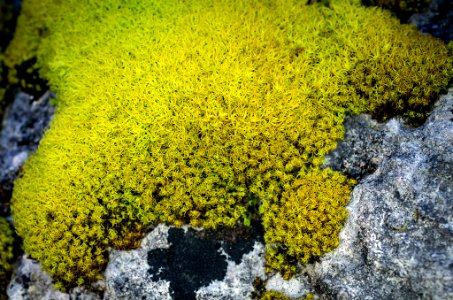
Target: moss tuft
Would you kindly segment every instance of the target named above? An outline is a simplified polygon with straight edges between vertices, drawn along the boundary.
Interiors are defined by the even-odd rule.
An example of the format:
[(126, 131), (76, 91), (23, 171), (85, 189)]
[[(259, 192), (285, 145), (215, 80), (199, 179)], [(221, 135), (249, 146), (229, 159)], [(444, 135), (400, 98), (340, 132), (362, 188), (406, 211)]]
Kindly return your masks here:
[(0, 299), (6, 299), (6, 288), (9, 283), (11, 274), (12, 262), (14, 257), (13, 250), (14, 241), (13, 232), (9, 224), (5, 219), (0, 217)]
[(319, 169), (326, 155), (343, 136), (345, 115), (364, 112), (377, 113), (383, 119), (400, 112), (408, 118), (418, 116), (420, 107), (427, 106), (451, 77), (451, 60), (444, 45), (439, 41), (416, 32), (414, 28), (401, 25), (386, 12), (362, 7), (354, 1), (331, 1), (329, 8), (320, 4), (308, 5), (298, 0), (184, 1), (90, 1), (24, 0), (18, 31), (7, 52), (7, 65), (12, 69), (37, 55), (36, 65), (57, 95), (57, 112), (37, 151), (24, 166), (23, 176), (16, 181), (12, 203), (13, 215), (26, 251), (41, 262), (45, 270), (51, 273), (61, 286), (97, 280), (107, 262), (107, 249), (135, 247), (146, 226), (160, 222), (209, 228), (232, 227), (250, 219), (250, 205), (260, 206), (268, 245), (268, 265), (290, 275), (297, 260), (307, 262), (334, 248), (338, 242), (338, 232), (345, 217), (345, 206), (352, 183), (341, 174)]
[(295, 262), (307, 263), (336, 248), (339, 243), (338, 236), (347, 215), (345, 207), (349, 199), (350, 190), (355, 182), (339, 173), (326, 169), (321, 171), (318, 170), (300, 174), (282, 194), (274, 199), (265, 200), (263, 206), (263, 223), (265, 231), (265, 239), (267, 243), (267, 255), (266, 260), (269, 270), (279, 270), (287, 280), (297, 272)]

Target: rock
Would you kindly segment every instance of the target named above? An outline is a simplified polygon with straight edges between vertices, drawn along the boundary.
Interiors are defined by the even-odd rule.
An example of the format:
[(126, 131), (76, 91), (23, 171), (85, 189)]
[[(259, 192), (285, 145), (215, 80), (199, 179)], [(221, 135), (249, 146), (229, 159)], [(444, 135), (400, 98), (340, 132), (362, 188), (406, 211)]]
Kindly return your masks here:
[(167, 240), (169, 227), (162, 224), (159, 225), (142, 240), (140, 249), (128, 251), (120, 251), (112, 250), (110, 254), (109, 261), (105, 274), (106, 282), (106, 286), (105, 299), (137, 299), (156, 300), (160, 299), (164, 300), (168, 299), (171, 300), (170, 285), (168, 281), (155, 279), (147, 273), (150, 267), (147, 262), (147, 252), (156, 249), (168, 249), (170, 245)]
[(101, 298), (96, 292), (89, 291), (84, 288), (76, 288), (71, 290), (70, 293), (63, 293), (54, 289), (52, 283), (51, 277), (47, 273), (43, 271), (40, 265), (37, 261), (31, 259), (24, 255), (16, 268), (11, 281), (8, 287), (7, 294), (9, 299), (20, 300), (34, 300), (38, 299), (43, 300), (100, 300)]
[(229, 299), (233, 300), (238, 299), (250, 299), (250, 296), (254, 290), (254, 282), (258, 277), (262, 280), (266, 279), (264, 264), (264, 258), (265, 248), (263, 243), (255, 242), (252, 251), (243, 255), (241, 262), (237, 263), (231, 260), (226, 261), (228, 264), (226, 274), (222, 280), (216, 280), (210, 283), (208, 286), (200, 288), (196, 293), (196, 299), (201, 300), (225, 300)]
[(419, 30), (425, 33), (429, 33), (434, 36), (442, 40), (446, 43), (453, 40), (453, 1), (449, 0), (432, 0), (431, 4), (427, 11), (420, 13), (412, 15), (408, 22), (417, 26)]
[(0, 214), (7, 214), (4, 206), (2, 210), (2, 205), (9, 200), (12, 190), (13, 182), (23, 164), (30, 154), (35, 151), (44, 132), (48, 125), (56, 108), (49, 103), (54, 96), (51, 92), (44, 93), (44, 96), (36, 100), (32, 97), (22, 92), (18, 92), (13, 102), (7, 109), (3, 118), (2, 129), (0, 133)]
[(130, 251), (112, 251), (107, 269), (105, 274), (107, 287), (104, 299), (248, 299), (254, 288), (253, 283), (256, 277), (264, 277), (264, 247), (259, 236), (246, 238), (236, 237), (232, 240), (220, 238), (218, 234), (202, 230), (196, 230), (188, 226), (178, 229), (160, 224), (142, 240), (141, 248)]
[(268, 279), (266, 285), (266, 290), (271, 291), (277, 291), (282, 293), (288, 297), (292, 299), (303, 299), (306, 295), (314, 292), (314, 289), (309, 282), (307, 277), (302, 274), (294, 277), (289, 280), (284, 280), (281, 275), (278, 273)]
[[(319, 292), (330, 298), (347, 299), (453, 299), (453, 117), (452, 113), (453, 101), (453, 89), (449, 94), (441, 97), (425, 125), (415, 129), (406, 127), (395, 119), (380, 125), (363, 116), (348, 121), (346, 139), (330, 157), (328, 165), (351, 174), (361, 174), (361, 164), (376, 166), (376, 171), (362, 180), (353, 190), (352, 198), (348, 206), (349, 216), (346, 224), (340, 235), (340, 247), (323, 257), (320, 262), (308, 268), (310, 280), (317, 287)], [(332, 162), (334, 156), (336, 163)]]

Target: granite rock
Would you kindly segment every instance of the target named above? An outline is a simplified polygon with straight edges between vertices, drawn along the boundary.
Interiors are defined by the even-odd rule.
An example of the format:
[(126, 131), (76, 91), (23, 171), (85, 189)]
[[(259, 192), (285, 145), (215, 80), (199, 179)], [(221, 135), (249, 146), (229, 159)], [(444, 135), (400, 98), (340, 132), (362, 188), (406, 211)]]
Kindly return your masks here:
[(54, 289), (50, 275), (43, 271), (40, 265), (37, 261), (30, 259), (27, 255), (23, 255), (15, 269), (12, 279), (8, 287), (7, 292), (9, 299), (20, 300), (90, 300), (100, 300), (101, 298), (100, 294), (86, 289), (87, 288), (74, 288), (68, 293), (64, 293)]
[(317, 291), (327, 298), (346, 299), (453, 299), (453, 90), (441, 97), (425, 125), (418, 128), (408, 128), (395, 118), (384, 124), (377, 124), (368, 117), (362, 116), (348, 120), (345, 140), (331, 156), (326, 165), (354, 176), (363, 174), (361, 167), (372, 165), (376, 170), (365, 178), (354, 188), (348, 208), (349, 214), (346, 225), (340, 234), (340, 246), (332, 252), (324, 256), (319, 263), (308, 267), (310, 282), (317, 287)]
[(31, 153), (35, 151), (44, 132), (48, 126), (53, 115), (55, 107), (50, 104), (51, 100), (54, 96), (51, 92), (45, 93), (41, 98), (37, 99), (20, 91), (10, 106), (6, 109), (2, 124), (2, 129), (0, 133), (0, 214), (7, 214), (5, 204), (10, 198), (14, 180), (23, 164)]
[(424, 12), (412, 15), (409, 20), (409, 23), (416, 25), (419, 30), (425, 33), (428, 33), (442, 40), (446, 43), (453, 40), (453, 1), (449, 0), (432, 0), (432, 1), (428, 9)]
[(264, 247), (259, 235), (245, 240), (237, 236), (234, 241), (227, 239), (221, 238), (210, 232), (185, 226), (181, 229), (160, 224), (143, 239), (139, 249), (128, 251), (112, 251), (105, 275), (106, 283), (106, 291), (104, 299), (215, 299), (233, 300), (248, 299), (254, 288), (253, 283), (257, 277), (264, 279)]

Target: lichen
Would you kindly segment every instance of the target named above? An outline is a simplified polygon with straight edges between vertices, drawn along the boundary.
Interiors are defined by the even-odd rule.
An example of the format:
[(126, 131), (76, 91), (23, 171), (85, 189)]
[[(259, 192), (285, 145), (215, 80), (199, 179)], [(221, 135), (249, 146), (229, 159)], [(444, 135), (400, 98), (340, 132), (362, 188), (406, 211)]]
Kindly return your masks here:
[(410, 119), (427, 115), (419, 109), (428, 106), (451, 77), (451, 58), (442, 42), (401, 24), (384, 11), (362, 7), (355, 1), (331, 1), (329, 7), (319, 4), (308, 5), (297, 0), (187, 1), (87, 1), (25, 0), (15, 37), (7, 52), (6, 64), (12, 69), (37, 56), (36, 66), (57, 94), (57, 112), (37, 151), (24, 166), (22, 175), (15, 183), (12, 208), (18, 234), (23, 238), (25, 250), (51, 273), (60, 287), (98, 280), (107, 262), (108, 247), (127, 248), (136, 246), (144, 229), (159, 222), (208, 228), (233, 227), (250, 219), (250, 206), (258, 206), (266, 232), (268, 266), (290, 276), (298, 259), (305, 264), (338, 245), (338, 232), (346, 217), (344, 208), (353, 183), (340, 173), (321, 169), (325, 156), (344, 135), (343, 121), (346, 115), (368, 112), (384, 120), (397, 112)]

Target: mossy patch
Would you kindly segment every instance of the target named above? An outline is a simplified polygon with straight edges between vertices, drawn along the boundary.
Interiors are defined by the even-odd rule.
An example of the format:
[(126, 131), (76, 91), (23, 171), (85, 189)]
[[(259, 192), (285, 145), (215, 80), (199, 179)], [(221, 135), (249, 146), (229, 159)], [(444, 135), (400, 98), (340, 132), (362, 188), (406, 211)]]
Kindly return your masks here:
[(0, 299), (6, 299), (6, 288), (9, 283), (11, 274), (12, 262), (14, 255), (13, 251), (14, 247), (14, 241), (13, 232), (9, 224), (5, 219), (0, 217)]
[(177, 225), (188, 224), (214, 229), (250, 222), (251, 206), (257, 206), (262, 216), (268, 250), (268, 265), (287, 274), (293, 272), (298, 260), (306, 263), (338, 245), (338, 233), (346, 217), (345, 206), (353, 183), (344, 176), (330, 170), (320, 170), (325, 156), (343, 136), (345, 115), (368, 112), (385, 119), (397, 113), (411, 119), (427, 115), (419, 109), (428, 106), (451, 77), (451, 59), (446, 48), (441, 42), (401, 24), (384, 11), (362, 7), (355, 1), (331, 1), (329, 7), (319, 4), (309, 5), (297, 0), (255, 1), (178, 1), (81, 1), (25, 0), (15, 38), (7, 52), (7, 64), (11, 69), (36, 56), (39, 69), (57, 95), (57, 112), (37, 151), (25, 165), (22, 176), (16, 181), (12, 207), (18, 234), (23, 237), (25, 250), (49, 271), (62, 287), (97, 280), (106, 264), (108, 247), (126, 248), (136, 246), (143, 231), (149, 225), (165, 222)]

